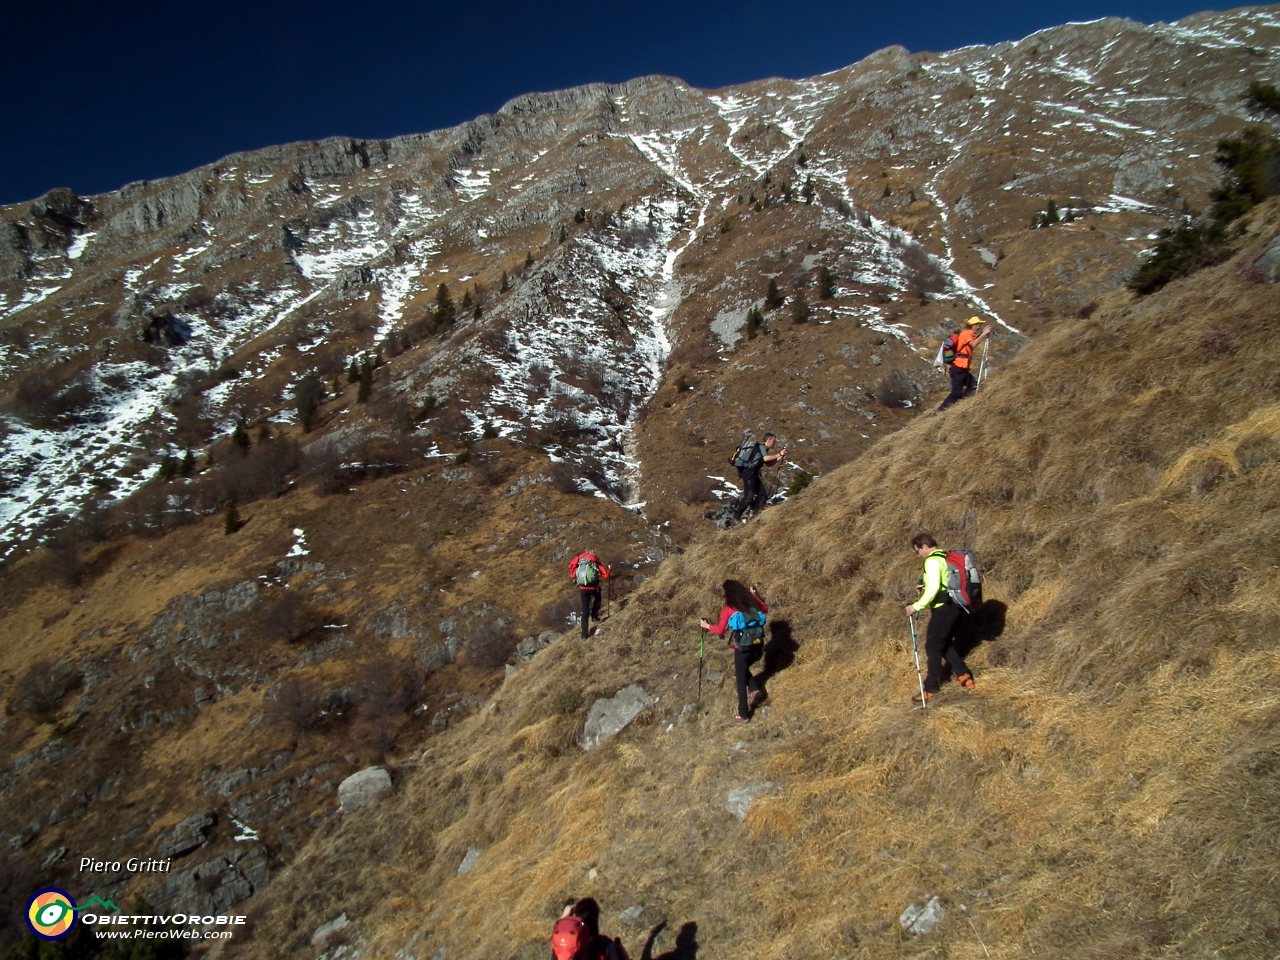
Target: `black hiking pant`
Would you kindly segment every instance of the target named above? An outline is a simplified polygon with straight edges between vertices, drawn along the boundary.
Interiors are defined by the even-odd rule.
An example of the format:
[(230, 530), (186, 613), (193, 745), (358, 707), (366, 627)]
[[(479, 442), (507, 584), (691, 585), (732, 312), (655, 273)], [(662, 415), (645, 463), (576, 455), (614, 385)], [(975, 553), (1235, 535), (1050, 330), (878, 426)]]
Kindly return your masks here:
[(972, 393), (976, 390), (976, 382), (969, 368), (962, 369), (952, 365), (949, 370), (951, 390), (937, 410), (943, 411), (956, 402)]
[(743, 484), (743, 492), (734, 511), (734, 520), (738, 521), (749, 507), (756, 513), (760, 513), (766, 498), (759, 467), (756, 468), (738, 468), (739, 477)]
[(925, 646), (927, 665), (927, 674), (924, 681), (925, 692), (937, 693), (940, 687), (942, 664), (944, 657), (957, 678), (970, 672), (955, 645), (955, 635), (964, 612), (962, 607), (949, 600), (941, 606), (932, 608), (926, 634)]
[(589, 621), (593, 619), (598, 621), (601, 601), (601, 589), (597, 586), (595, 587), (580, 588), (582, 608), (581, 617), (581, 625), (582, 639), (588, 639)]
[(756, 677), (750, 673), (750, 667), (763, 657), (763, 642), (740, 647), (735, 647), (734, 658), (736, 682), (738, 698), (738, 715), (744, 719), (749, 719), (749, 694), (755, 694), (759, 689)]

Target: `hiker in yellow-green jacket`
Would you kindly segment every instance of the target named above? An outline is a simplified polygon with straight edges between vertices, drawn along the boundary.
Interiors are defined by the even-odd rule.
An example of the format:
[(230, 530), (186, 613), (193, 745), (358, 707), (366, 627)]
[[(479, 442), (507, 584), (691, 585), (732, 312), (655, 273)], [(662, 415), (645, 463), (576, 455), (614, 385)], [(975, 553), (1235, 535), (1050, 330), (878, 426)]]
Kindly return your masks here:
[(905, 608), (908, 617), (917, 617), (926, 607), (931, 610), (925, 642), (927, 665), (927, 675), (923, 682), (923, 692), (912, 697), (913, 703), (929, 702), (936, 694), (940, 687), (941, 665), (944, 657), (950, 665), (958, 685), (967, 691), (974, 688), (973, 678), (955, 643), (957, 628), (966, 614), (963, 608), (952, 600), (946, 588), (947, 571), (946, 552), (939, 549), (933, 537), (925, 532), (914, 536), (910, 545), (923, 562), (923, 588), (920, 598)]

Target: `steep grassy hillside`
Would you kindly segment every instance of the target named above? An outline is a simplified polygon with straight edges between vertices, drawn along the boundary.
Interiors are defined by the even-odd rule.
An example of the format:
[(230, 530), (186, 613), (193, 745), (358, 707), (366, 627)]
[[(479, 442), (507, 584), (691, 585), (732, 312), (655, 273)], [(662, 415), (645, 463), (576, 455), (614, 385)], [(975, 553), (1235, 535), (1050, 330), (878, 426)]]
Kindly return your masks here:
[[(291, 867), (255, 900), (253, 933), (227, 944), (221, 956), (315, 956), (311, 932), (344, 911), (353, 924), (328, 957), (540, 958), (561, 899), (591, 893), (605, 906), (605, 926), (640, 957), (650, 930), (666, 923), (645, 955), (720, 957), (1274, 957), (1280, 949), (1276, 886), (1280, 800), (1280, 598), (1274, 584), (1280, 556), (1280, 379), (1273, 355), (1280, 308), (1275, 286), (1248, 280), (1248, 267), (1280, 228), (1280, 204), (1259, 207), (1237, 257), (1139, 302), (1115, 292), (1090, 319), (1067, 322), (1028, 347), (983, 394), (942, 416), (922, 418), (753, 525), (726, 532), (671, 559), (588, 644), (566, 636), (516, 671), (485, 709), (397, 767), (398, 791), (376, 808), (325, 824)], [(989, 573), (971, 696), (949, 686), (926, 713), (908, 704), (916, 682), (902, 603), (913, 596), (918, 566), (907, 539), (920, 529), (976, 550)], [(749, 725), (734, 724), (732, 682), (705, 682), (696, 707), (697, 618), (718, 609), (718, 583), (728, 575), (758, 583), (772, 606), (770, 705)], [(635, 681), (659, 699), (633, 726), (590, 753), (574, 744), (589, 703)], [(899, 930), (898, 914), (936, 894), (948, 912), (937, 931), (916, 940)], [(764, 779), (779, 786), (739, 823), (724, 810), (730, 789)], [(478, 865), (462, 878), (455, 871), (469, 846), (481, 850)], [(729, 658), (713, 646), (706, 665), (724, 675)], [(642, 904), (638, 927), (624, 926), (618, 911)]]

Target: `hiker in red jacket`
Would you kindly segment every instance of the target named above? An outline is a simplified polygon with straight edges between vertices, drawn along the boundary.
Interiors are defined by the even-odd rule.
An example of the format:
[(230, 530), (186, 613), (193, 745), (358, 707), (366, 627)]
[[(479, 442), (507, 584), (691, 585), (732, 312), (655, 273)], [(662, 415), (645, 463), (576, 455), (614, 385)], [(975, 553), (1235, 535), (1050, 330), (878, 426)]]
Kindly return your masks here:
[(589, 621), (599, 621), (599, 615), (601, 599), (601, 583), (611, 577), (611, 566), (602, 565), (597, 557), (589, 552), (585, 552), (570, 560), (568, 567), (570, 576), (579, 589), (582, 606), (581, 621), (582, 639), (587, 640), (589, 631)]
[(552, 943), (554, 960), (630, 960), (628, 955), (619, 938), (612, 938), (601, 934), (599, 930), (600, 906), (593, 898), (589, 897), (567, 903), (553, 932)]
[(762, 658), (765, 617), (769, 609), (754, 587), (749, 588), (738, 580), (725, 580), (722, 586), (725, 604), (717, 624), (713, 625), (701, 618), (698, 625), (717, 636), (724, 636), (727, 629), (733, 646), (738, 699), (738, 712), (734, 720), (747, 723), (754, 708), (766, 695), (749, 668)]

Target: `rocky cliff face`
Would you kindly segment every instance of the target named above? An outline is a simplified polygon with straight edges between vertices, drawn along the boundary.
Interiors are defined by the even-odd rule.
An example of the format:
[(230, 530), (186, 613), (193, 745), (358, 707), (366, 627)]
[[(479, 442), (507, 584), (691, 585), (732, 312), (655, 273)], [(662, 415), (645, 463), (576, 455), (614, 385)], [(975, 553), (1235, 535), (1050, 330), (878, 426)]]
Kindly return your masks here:
[[(1158, 227), (1204, 198), (1215, 139), (1243, 123), (1242, 87), (1275, 66), (1275, 12), (1257, 8), (1150, 27), (1115, 18), (1047, 30), (1019, 42), (936, 55), (888, 48), (847, 69), (805, 82), (769, 80), (711, 93), (662, 76), (517, 98), (494, 114), (450, 130), (377, 142), (336, 139), (239, 154), (186, 175), (84, 200), (63, 189), (0, 214), (0, 362), (9, 427), (1, 460), (5, 541), (23, 542), (111, 479), (124, 493), (148, 477), (160, 452), (204, 438), (176, 435), (166, 408), (191, 389), (182, 376), (231, 365), (241, 378), (195, 398), (214, 433), (235, 419), (279, 416), (293, 383), (309, 371), (332, 377), (352, 359), (436, 326), (435, 295), (443, 283), (456, 303), (469, 296), (455, 323), (393, 365), (392, 388), (409, 403), (452, 400), (478, 435), (483, 423), (527, 437), (551, 424), (590, 441), (562, 449), (597, 486), (625, 499), (648, 499), (625, 441), (667, 369), (700, 373), (717, 352), (737, 360), (741, 327), (772, 276), (788, 297), (805, 291), (830, 346), (870, 358), (870, 347), (887, 346), (886, 366), (819, 389), (867, 394), (894, 368), (918, 391), (928, 385), (927, 355), (941, 325), (984, 311), (1020, 332), (1083, 308), (1124, 281)], [(709, 431), (724, 439), (769, 417), (770, 406), (734, 401), (735, 415)], [(157, 349), (138, 346), (156, 317), (177, 319), (190, 333)], [(857, 445), (829, 444), (807, 467), (857, 454)], [(1029, 230), (1050, 199), (1069, 223)], [(835, 276), (835, 297), (820, 301), (813, 283), (823, 266)], [(680, 462), (668, 472), (688, 477), (694, 465)], [(672, 344), (688, 348), (667, 367)]]

